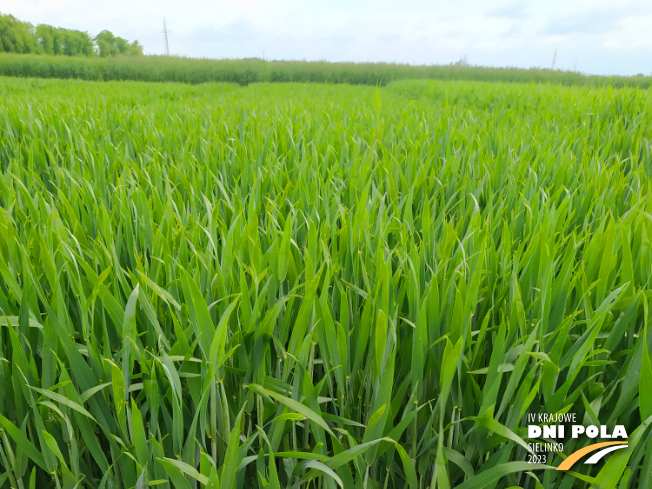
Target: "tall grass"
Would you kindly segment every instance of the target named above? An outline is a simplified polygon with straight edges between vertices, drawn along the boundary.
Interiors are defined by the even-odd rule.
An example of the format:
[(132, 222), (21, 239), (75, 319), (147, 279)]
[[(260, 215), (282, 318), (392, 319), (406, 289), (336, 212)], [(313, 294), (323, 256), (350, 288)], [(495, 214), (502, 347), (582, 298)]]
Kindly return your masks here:
[[(197, 86), (1, 79), (0, 152), (0, 488), (289, 487), (316, 488), (613, 488), (650, 488), (652, 434), (647, 430), (652, 412), (649, 323), (652, 270), (652, 98), (644, 91), (475, 83), (399, 82), (384, 88), (277, 84)], [(573, 474), (555, 471), (563, 456), (551, 454), (547, 465), (527, 464), (525, 412), (575, 412), (583, 422), (625, 425), (630, 445), (603, 466), (578, 465)], [(567, 440), (565, 454), (583, 446), (583, 440)]]
[(159, 82), (179, 82), (193, 84), (212, 82), (225, 82), (243, 85), (259, 82), (305, 82), (384, 86), (394, 81), (408, 79), (421, 79), (507, 82), (516, 83), (551, 83), (564, 85), (630, 87), (648, 88), (652, 83), (652, 77), (590, 76), (575, 72), (532, 68), (531, 69), (476, 67), (454, 65), (436, 66), (419, 66), (379, 63), (341, 63), (294, 61), (266, 61), (258, 59), (228, 60), (193, 59), (189, 58), (154, 56), (95, 58), (5, 54), (0, 54), (0, 75), (17, 77), (70, 78), (97, 81), (121, 80)]

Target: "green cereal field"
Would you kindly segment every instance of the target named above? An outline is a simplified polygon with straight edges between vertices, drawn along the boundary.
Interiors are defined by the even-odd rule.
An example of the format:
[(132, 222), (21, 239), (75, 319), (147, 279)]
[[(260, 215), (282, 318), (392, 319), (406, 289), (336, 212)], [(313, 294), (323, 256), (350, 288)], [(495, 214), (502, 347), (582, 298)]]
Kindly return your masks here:
[[(211, 84), (195, 85), (0, 78), (0, 489), (203, 489), (404, 489), (632, 489), (652, 487), (652, 331), (652, 96), (648, 89), (441, 81), (394, 81), (383, 87), (295, 83)], [(554, 470), (572, 452), (601, 439), (565, 439), (561, 450), (533, 460), (529, 413), (575, 413), (577, 424), (625, 427), (628, 446), (596, 465), (577, 464), (569, 471)]]

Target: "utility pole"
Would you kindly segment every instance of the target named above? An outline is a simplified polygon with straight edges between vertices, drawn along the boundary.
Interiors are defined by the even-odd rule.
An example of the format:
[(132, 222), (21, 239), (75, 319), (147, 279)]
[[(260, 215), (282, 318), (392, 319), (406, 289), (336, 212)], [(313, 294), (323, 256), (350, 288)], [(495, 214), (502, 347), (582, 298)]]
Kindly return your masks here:
[(552, 62), (551, 69), (552, 70), (556, 69), (555, 68), (557, 57), (557, 49), (555, 49)]
[(163, 32), (165, 36), (165, 42), (166, 52), (166, 56), (168, 56), (170, 55), (169, 51), (168, 34), (171, 31), (168, 31), (166, 25), (166, 21), (165, 16), (163, 20), (164, 28), (162, 32)]

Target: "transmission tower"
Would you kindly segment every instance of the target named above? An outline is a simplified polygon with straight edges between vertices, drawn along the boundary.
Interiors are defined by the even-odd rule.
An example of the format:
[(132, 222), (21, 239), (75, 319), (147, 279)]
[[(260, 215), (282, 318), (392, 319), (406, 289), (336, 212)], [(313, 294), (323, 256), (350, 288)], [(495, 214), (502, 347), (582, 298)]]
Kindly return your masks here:
[(555, 68), (557, 57), (557, 49), (555, 49), (552, 62), (551, 69), (552, 70), (556, 69)]
[(164, 18), (163, 20), (164, 28), (162, 32), (164, 33), (165, 37), (166, 56), (170, 56), (169, 49), (168, 34), (169, 32), (166, 26), (166, 19)]

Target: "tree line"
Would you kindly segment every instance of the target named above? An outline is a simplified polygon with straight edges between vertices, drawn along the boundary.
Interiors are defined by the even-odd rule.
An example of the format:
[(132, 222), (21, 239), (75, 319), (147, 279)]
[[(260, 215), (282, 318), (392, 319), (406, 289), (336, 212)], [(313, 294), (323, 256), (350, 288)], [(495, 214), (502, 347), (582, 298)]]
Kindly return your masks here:
[(143, 55), (143, 46), (136, 41), (130, 42), (106, 30), (101, 31), (98, 35), (93, 38), (86, 32), (40, 24), (36, 26), (28, 22), (21, 21), (12, 15), (0, 14), (0, 52), (24, 54), (39, 54), (94, 57), (98, 56), (103, 57), (121, 55)]

